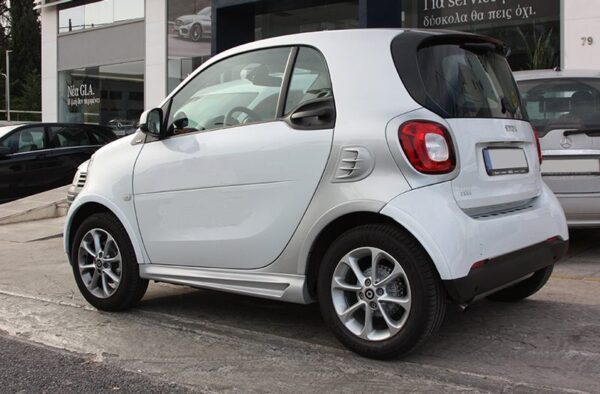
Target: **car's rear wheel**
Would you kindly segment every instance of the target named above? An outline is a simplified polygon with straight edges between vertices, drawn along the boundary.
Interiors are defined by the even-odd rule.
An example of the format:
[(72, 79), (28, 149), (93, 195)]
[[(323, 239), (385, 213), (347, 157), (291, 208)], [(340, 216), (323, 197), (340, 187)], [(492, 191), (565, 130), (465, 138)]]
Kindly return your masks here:
[(490, 295), (487, 298), (493, 301), (506, 302), (516, 302), (524, 299), (538, 292), (548, 281), (552, 273), (554, 265), (552, 265), (535, 272), (531, 277), (530, 277), (513, 285)]
[(196, 42), (200, 41), (203, 37), (203, 33), (202, 28), (200, 25), (194, 25), (191, 30), (190, 33), (190, 37), (192, 40), (192, 41)]
[(439, 328), (445, 314), (446, 302), (441, 282), (430, 258), (414, 238), (392, 225), (364, 225), (348, 231), (335, 240), (323, 258), (318, 277), (318, 296), (324, 320), (341, 342), (350, 349), (364, 356), (374, 358), (389, 358), (404, 355), (413, 350)]
[(71, 261), (74, 275), (79, 289), (86, 300), (95, 307), (102, 310), (113, 311), (123, 310), (131, 307), (138, 303), (145, 293), (148, 285), (148, 281), (139, 277), (139, 268), (131, 242), (124, 228), (117, 218), (109, 213), (97, 213), (84, 220), (77, 230), (71, 248)]

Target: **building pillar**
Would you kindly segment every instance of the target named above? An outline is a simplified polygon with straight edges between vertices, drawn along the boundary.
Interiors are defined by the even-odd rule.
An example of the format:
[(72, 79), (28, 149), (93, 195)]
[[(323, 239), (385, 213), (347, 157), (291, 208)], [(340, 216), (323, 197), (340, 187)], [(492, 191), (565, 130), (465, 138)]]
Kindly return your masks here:
[(57, 41), (58, 29), (58, 12), (56, 7), (45, 7), (41, 9), (41, 50), (42, 54), (41, 75), (41, 89), (42, 121), (47, 122), (54, 122), (58, 121), (58, 65), (58, 59), (57, 55), (58, 51)]
[(145, 0), (145, 64), (144, 87), (144, 105), (146, 109), (157, 107), (167, 95), (167, 63), (168, 59), (167, 52), (167, 0)]
[(596, 0), (563, 0), (561, 7), (561, 36), (562, 60), (561, 65), (563, 69), (600, 69), (600, 2)]

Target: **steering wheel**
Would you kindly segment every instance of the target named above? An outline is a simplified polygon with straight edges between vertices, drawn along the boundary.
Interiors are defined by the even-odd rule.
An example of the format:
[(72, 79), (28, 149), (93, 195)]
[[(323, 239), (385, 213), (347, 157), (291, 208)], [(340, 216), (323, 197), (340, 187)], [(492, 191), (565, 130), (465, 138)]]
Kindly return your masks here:
[(247, 115), (246, 121), (260, 121), (261, 117), (254, 111), (246, 107), (240, 106), (236, 106), (228, 111), (224, 118), (224, 126), (229, 126), (240, 123), (235, 120), (236, 123), (233, 123), (234, 121), (233, 115), (238, 112), (243, 113)]

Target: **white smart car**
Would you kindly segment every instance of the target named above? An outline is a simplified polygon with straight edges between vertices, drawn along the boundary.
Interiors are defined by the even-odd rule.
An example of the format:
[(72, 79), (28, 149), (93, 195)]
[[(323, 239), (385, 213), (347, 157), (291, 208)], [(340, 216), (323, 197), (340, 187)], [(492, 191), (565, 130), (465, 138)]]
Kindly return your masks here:
[(319, 302), (325, 322), (345, 346), (367, 357), (386, 358), (408, 353), (437, 330), (443, 319), (448, 299), (463, 305), (485, 296), (504, 301), (516, 301), (532, 295), (546, 283), (555, 262), (567, 252), (568, 232), (562, 208), (541, 179), (539, 147), (522, 107), (501, 43), (485, 37), (460, 33), (388, 29), (320, 32), (280, 37), (243, 45), (213, 57), (182, 83), (160, 106), (141, 115), (140, 130), (97, 151), (89, 165), (85, 185), (68, 212), (64, 243), (80, 290), (89, 303), (102, 310), (120, 310), (134, 306), (144, 296), (149, 280), (214, 289), (296, 303)]

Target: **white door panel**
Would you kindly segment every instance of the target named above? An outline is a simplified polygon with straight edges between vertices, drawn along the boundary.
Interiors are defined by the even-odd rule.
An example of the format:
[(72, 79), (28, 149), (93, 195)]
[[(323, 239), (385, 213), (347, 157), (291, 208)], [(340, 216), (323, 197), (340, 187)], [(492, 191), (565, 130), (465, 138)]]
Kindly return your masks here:
[(134, 175), (134, 191), (135, 205), (144, 245), (152, 263), (160, 264), (247, 269), (258, 268), (269, 264), (279, 255), (293, 234), (313, 195), (328, 159), (332, 140), (332, 130), (304, 131), (290, 129), (285, 122), (271, 122), (179, 136), (145, 145), (136, 164)]

